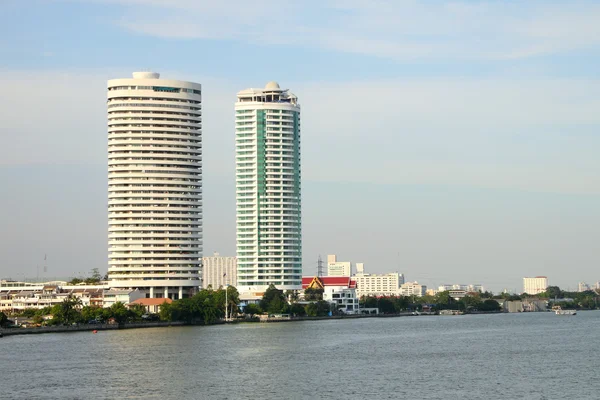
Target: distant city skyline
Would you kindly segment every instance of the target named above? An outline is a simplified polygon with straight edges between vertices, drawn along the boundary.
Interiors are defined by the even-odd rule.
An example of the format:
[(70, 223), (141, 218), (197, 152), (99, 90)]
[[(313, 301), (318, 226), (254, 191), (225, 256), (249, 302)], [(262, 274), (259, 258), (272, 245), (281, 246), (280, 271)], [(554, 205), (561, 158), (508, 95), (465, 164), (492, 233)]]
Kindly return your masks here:
[[(242, 2), (227, 3), (147, 0), (39, 1), (22, 2), (10, 0), (0, 6), (4, 18), (0, 31), (12, 39), (0, 43), (3, 60), (0, 81), (6, 94), (0, 98), (1, 137), (0, 160), (0, 277), (36, 277), (38, 265), (41, 275), (59, 277), (85, 275), (94, 267), (106, 274), (106, 81), (144, 69), (160, 71), (161, 75), (203, 84), (203, 228), (205, 254), (235, 255), (235, 118), (232, 105), (240, 88), (261, 87), (271, 79), (286, 84), (302, 101), (302, 183), (303, 275), (316, 274), (318, 255), (337, 254), (341, 259), (363, 262), (370, 273), (400, 272), (408, 279), (434, 288), (445, 283), (478, 283), (493, 291), (521, 290), (523, 277), (545, 275), (553, 285), (575, 290), (580, 282), (597, 283), (600, 182), (600, 112), (598, 65), (600, 58), (600, 5), (595, 1), (502, 3), (487, 1), (393, 2), (266, 2), (259, 7)], [(43, 273), (44, 254), (48, 254), (48, 272)]]

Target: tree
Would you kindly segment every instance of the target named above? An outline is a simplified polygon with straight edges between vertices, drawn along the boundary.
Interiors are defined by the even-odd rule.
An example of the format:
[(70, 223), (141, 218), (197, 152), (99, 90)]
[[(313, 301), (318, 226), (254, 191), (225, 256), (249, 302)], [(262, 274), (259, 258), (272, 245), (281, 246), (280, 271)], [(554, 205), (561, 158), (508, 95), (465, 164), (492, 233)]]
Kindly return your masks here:
[(481, 300), (476, 296), (467, 295), (460, 299), (459, 303), (461, 304), (463, 309), (468, 310), (470, 309), (477, 310), (479, 309), (481, 304), (482, 304)]
[(557, 286), (549, 286), (546, 290), (546, 294), (548, 298), (552, 299), (557, 298), (561, 298), (563, 297), (563, 293), (559, 287)]
[(129, 307), (129, 315), (132, 320), (134, 320), (138, 321), (142, 320), (142, 316), (146, 314), (146, 309), (143, 305), (139, 304), (134, 304), (130, 306)]
[(298, 303), (293, 303), (290, 307), (290, 313), (294, 315), (295, 316), (305, 316), (306, 314), (306, 312), (305, 307)]
[(296, 303), (299, 299), (299, 294), (297, 290), (286, 290), (285, 294), (287, 298), (290, 303)]
[(0, 312), (0, 327), (3, 327), (7, 325), (8, 317), (2, 312)]
[(260, 302), (260, 308), (271, 314), (278, 314), (284, 312), (288, 307), (287, 300), (282, 290), (277, 289), (272, 283), (267, 289)]
[(77, 308), (81, 308), (82, 302), (80, 298), (76, 297), (71, 294), (69, 294), (62, 303), (58, 304), (52, 308), (53, 314), (53, 319), (54, 323), (59, 324), (68, 324), (76, 322), (80, 319), (80, 313)]
[(377, 308), (377, 298), (372, 296), (365, 296), (363, 295), (359, 301), (363, 309), (364, 308)]
[(304, 297), (306, 301), (316, 301), (323, 300), (323, 294), (324, 290), (319, 288), (318, 289), (312, 288), (307, 288), (304, 293)]
[(262, 310), (258, 304), (250, 303), (244, 309), (244, 313), (252, 318), (256, 315), (262, 313)]
[(227, 315), (231, 316), (237, 314), (238, 310), (239, 298), (239, 293), (236, 288), (237, 287), (232, 286), (228, 286), (226, 287), (227, 297)]
[(108, 308), (110, 315), (110, 317), (114, 318), (116, 322), (120, 324), (126, 322), (128, 319), (130, 314), (129, 311), (122, 302), (116, 302)]
[(479, 310), (484, 311), (490, 312), (491, 311), (498, 311), (502, 310), (500, 305), (496, 300), (492, 299), (485, 299), (479, 307)]
[(306, 314), (309, 316), (327, 316), (330, 310), (329, 304), (327, 301), (321, 300), (320, 301), (314, 302), (309, 303), (306, 307)]

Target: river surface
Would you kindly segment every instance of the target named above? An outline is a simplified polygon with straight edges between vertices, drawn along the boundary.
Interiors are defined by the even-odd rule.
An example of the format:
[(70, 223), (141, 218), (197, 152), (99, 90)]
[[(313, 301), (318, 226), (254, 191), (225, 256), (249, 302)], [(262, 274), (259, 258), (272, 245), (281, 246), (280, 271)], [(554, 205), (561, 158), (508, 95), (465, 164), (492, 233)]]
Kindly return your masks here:
[(450, 316), (426, 316), (391, 318), (243, 324), (224, 326), (156, 328), (110, 331), (11, 336), (0, 339), (0, 398), (17, 399), (375, 399), (600, 399), (600, 311), (589, 311), (573, 316), (557, 316), (551, 313)]

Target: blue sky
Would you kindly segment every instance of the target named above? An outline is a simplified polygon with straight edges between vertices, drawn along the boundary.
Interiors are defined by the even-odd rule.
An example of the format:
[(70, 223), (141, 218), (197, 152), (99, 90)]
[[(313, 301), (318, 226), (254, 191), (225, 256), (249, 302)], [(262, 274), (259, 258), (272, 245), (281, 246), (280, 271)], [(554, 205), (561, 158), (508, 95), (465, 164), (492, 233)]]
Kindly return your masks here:
[(233, 104), (236, 91), (275, 80), (298, 95), (303, 108), (303, 205), (305, 274), (314, 273), (318, 254), (338, 253), (339, 258), (365, 263), (368, 272), (399, 271), (431, 287), (444, 283), (480, 283), (495, 290), (521, 290), (521, 277), (548, 274), (551, 284), (575, 288), (578, 281), (597, 282), (600, 179), (600, 112), (598, 68), (600, 57), (600, 3), (589, 1), (556, 2), (550, 1), (253, 1), (134, 0), (10, 1), (1, 2), (0, 50), (1, 117), (0, 184), (5, 195), (0, 198), (0, 277), (33, 277), (46, 252), (49, 259), (49, 276), (73, 276), (96, 267), (106, 271), (106, 149), (105, 80), (129, 75), (136, 70), (156, 70), (166, 77), (203, 83), (204, 106), (205, 252), (235, 253)]

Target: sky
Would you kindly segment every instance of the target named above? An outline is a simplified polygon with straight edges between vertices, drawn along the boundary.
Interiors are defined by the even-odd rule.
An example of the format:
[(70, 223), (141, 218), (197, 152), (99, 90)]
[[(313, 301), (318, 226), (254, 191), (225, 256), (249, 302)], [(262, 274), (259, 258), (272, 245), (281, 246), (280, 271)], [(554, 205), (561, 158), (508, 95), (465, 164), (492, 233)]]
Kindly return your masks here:
[(547, 275), (551, 284), (576, 291), (578, 282), (599, 282), (600, 214), (600, 68), (600, 3), (593, 1), (484, 1), (336, 0), (304, 1), (266, 0), (222, 2), (195, 0), (0, 0), (0, 83), (3, 89), (0, 99), (0, 277), (13, 279), (87, 276), (92, 268), (107, 271), (107, 175), (106, 80), (129, 77), (134, 70), (160, 71), (161, 77), (198, 82), (203, 85), (204, 254), (235, 255), (234, 106), (237, 91), (275, 80), (298, 96), (302, 107), (303, 275), (315, 275), (319, 255), (338, 254), (338, 259), (364, 263), (368, 273), (402, 272), (406, 279), (435, 287), (441, 284), (476, 283), (492, 290), (522, 291), (523, 276)]

